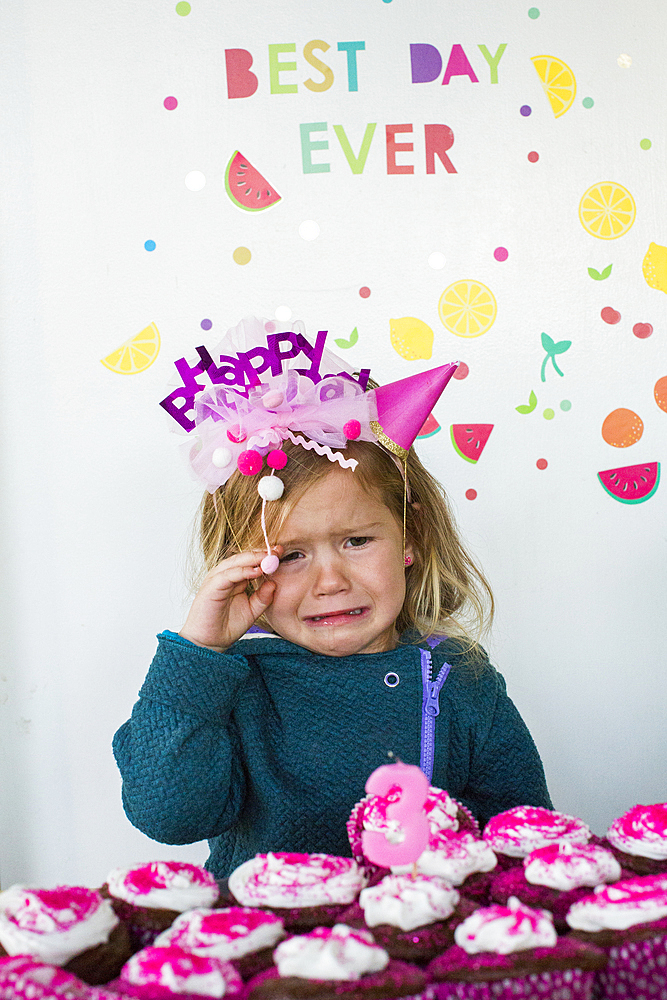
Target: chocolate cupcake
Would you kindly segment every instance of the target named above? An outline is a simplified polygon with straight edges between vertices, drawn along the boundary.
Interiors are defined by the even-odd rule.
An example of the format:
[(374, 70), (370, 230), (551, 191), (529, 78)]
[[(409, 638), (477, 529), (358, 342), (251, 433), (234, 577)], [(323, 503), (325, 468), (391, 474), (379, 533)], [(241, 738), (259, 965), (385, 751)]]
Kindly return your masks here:
[(369, 932), (339, 924), (331, 928), (317, 928), (305, 935), (292, 937), (278, 945), (274, 952), (275, 967), (260, 974), (247, 984), (246, 995), (249, 1000), (380, 1000), (408, 997), (417, 1000), (425, 989), (427, 981), (424, 972), (415, 966), (402, 962), (390, 960), (386, 951), (375, 944), (373, 937)]
[(25, 955), (0, 958), (0, 1000), (90, 1000), (91, 990), (81, 979), (57, 966), (47, 964)]
[(505, 869), (521, 865), (522, 859), (534, 850), (559, 841), (564, 841), (574, 844), (587, 844), (592, 836), (589, 828), (581, 819), (541, 807), (519, 806), (502, 812), (491, 818), (484, 828), (483, 836), (497, 856), (499, 868)]
[(501, 1000), (513, 1000), (518, 996), (528, 1000), (545, 1000), (549, 997), (567, 997), (571, 1000), (591, 1000), (596, 971), (606, 963), (605, 954), (595, 947), (557, 935), (549, 912), (530, 909), (512, 897), (507, 907), (495, 905), (477, 910), (455, 930), (455, 945), (430, 963), (426, 971), (433, 981), (435, 1000), (487, 1000), (492, 996)]
[(283, 922), (270, 911), (240, 907), (213, 909), (198, 908), (190, 910), (176, 918), (172, 925), (155, 939), (155, 947), (178, 947), (195, 954), (215, 957), (221, 960), (230, 962), (236, 967), (243, 979), (248, 979), (273, 965), (273, 948), (284, 936)]
[(232, 965), (212, 956), (196, 955), (176, 947), (158, 947), (150, 946), (135, 954), (124, 966), (118, 978), (107, 985), (106, 990), (123, 998), (132, 998), (138, 1000), (220, 1000), (223, 996), (239, 997), (243, 988), (241, 977)]
[(134, 951), (152, 944), (156, 937), (170, 926), (179, 914), (195, 907), (212, 907), (219, 903), (220, 890), (214, 876), (201, 866), (178, 861), (155, 861), (136, 865), (130, 868), (118, 868), (111, 871), (101, 892), (109, 898), (116, 914), (128, 928)]
[(476, 908), (472, 902), (461, 899), (457, 890), (444, 880), (435, 876), (388, 875), (378, 883), (362, 890), (358, 901), (343, 914), (342, 922), (350, 926), (370, 930), (376, 943), (387, 951), (390, 958), (419, 963), (428, 961), (449, 947), (454, 942), (454, 929)]
[(268, 908), (282, 920), (286, 929), (297, 933), (318, 926), (332, 927), (366, 884), (364, 873), (352, 859), (323, 854), (275, 852), (257, 855), (234, 870), (229, 878), (229, 890), (235, 902), (243, 906), (258, 908)]
[(608, 886), (600, 886), (590, 895), (572, 906), (567, 916), (567, 923), (572, 929), (570, 937), (600, 947), (608, 957), (608, 964), (599, 974), (600, 995), (607, 999), (667, 996), (667, 875), (652, 875), (625, 879)]
[(50, 965), (63, 967), (69, 972), (90, 984), (104, 983), (115, 976), (132, 952), (128, 933), (107, 901), (97, 891), (83, 887), (59, 886), (53, 889), (34, 889), (16, 885), (0, 893), (0, 956), (26, 955)]
[(618, 881), (622, 876), (622, 871), (619, 863), (610, 851), (598, 845), (588, 844), (575, 845), (563, 841), (532, 851), (523, 861), (522, 867), (513, 867), (500, 872), (492, 882), (490, 893), (492, 901), (504, 905), (512, 895), (528, 906), (549, 910), (553, 917), (556, 928), (562, 934), (569, 930), (565, 917), (571, 905), (589, 895), (592, 888), (601, 884)]
[(622, 866), (639, 875), (667, 873), (667, 802), (650, 805), (636, 805), (614, 821), (607, 832), (606, 840)]

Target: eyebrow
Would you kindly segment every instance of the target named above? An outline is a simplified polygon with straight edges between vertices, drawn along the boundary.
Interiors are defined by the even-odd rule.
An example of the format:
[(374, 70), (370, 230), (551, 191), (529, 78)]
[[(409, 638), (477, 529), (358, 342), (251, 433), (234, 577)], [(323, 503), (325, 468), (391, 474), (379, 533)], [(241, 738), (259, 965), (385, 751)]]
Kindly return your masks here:
[[(335, 533), (343, 537), (362, 537), (375, 529), (382, 526), (383, 522), (378, 521), (361, 525), (357, 525), (353, 528), (347, 528)], [(278, 543), (285, 548), (291, 547), (308, 540), (308, 538), (298, 538), (289, 539)]]

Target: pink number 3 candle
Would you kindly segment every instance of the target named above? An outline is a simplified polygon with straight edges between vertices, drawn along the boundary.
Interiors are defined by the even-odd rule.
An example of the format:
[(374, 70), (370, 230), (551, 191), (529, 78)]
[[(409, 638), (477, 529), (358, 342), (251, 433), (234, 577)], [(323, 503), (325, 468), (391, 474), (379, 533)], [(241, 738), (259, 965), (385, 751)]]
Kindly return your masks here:
[(424, 808), (429, 789), (429, 780), (419, 767), (399, 762), (379, 767), (369, 777), (365, 787), (367, 794), (385, 796), (393, 788), (400, 789), (400, 798), (387, 806), (386, 819), (397, 821), (404, 836), (400, 843), (391, 843), (381, 831), (364, 830), (362, 834), (362, 846), (365, 856), (374, 863), (384, 867), (414, 863), (427, 847), (429, 839), (429, 827)]

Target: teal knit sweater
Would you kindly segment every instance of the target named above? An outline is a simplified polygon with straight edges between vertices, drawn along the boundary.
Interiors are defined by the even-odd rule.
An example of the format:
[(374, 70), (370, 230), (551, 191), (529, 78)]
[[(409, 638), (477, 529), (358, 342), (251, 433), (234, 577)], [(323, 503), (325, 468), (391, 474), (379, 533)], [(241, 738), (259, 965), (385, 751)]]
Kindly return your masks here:
[[(223, 654), (199, 647), (168, 631), (159, 636), (159, 647), (130, 718), (114, 736), (114, 751), (123, 779), (123, 804), (129, 820), (153, 840), (179, 845), (209, 838), (211, 853), (206, 866), (220, 879), (254, 854), (274, 850), (350, 855), (345, 824), (354, 803), (363, 796), (366, 779), (376, 767), (389, 762), (388, 751), (406, 763), (420, 763), (422, 684), (419, 645), (401, 645), (389, 652), (338, 657), (318, 655), (277, 637), (244, 638)], [(529, 732), (507, 693), (502, 676), (489, 664), (469, 666), (458, 642), (446, 639), (432, 650), (434, 678), (444, 661), (453, 666), (440, 694), (440, 713), (436, 721), (433, 785), (444, 789), (471, 809), (482, 825), (497, 812), (524, 803), (552, 808), (540, 759)], [(384, 680), (392, 672), (400, 678), (392, 688)]]

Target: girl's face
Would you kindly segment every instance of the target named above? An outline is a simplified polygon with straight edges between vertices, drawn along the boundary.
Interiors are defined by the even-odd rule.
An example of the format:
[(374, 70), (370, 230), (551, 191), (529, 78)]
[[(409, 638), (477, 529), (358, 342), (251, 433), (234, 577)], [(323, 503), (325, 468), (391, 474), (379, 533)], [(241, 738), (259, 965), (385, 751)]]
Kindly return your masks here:
[[(274, 631), (284, 638), (316, 653), (336, 656), (387, 651), (396, 647), (398, 637), (394, 626), (405, 598), (405, 576), (402, 527), (384, 505), (360, 488), (353, 471), (334, 469), (307, 491), (288, 516), (276, 540), (283, 548), (280, 566), (271, 577), (277, 584), (272, 603), (265, 613), (265, 617)], [(412, 555), (412, 545), (406, 544), (405, 555)]]

